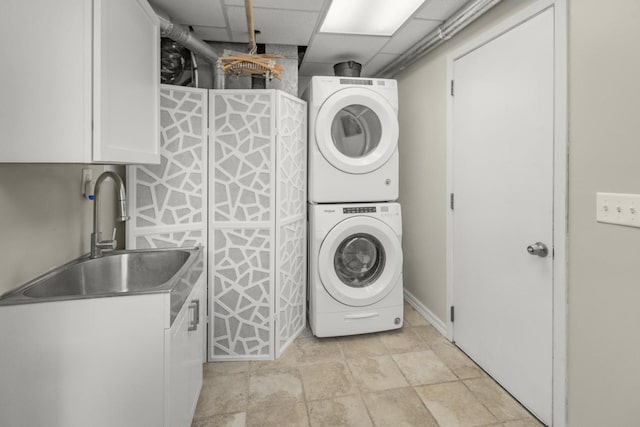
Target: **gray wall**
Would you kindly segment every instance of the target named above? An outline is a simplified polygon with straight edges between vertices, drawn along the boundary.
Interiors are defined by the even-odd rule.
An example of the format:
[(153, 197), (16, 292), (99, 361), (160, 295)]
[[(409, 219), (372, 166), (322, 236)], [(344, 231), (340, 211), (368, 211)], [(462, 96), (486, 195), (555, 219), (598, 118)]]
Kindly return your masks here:
[[(605, 3), (595, 0), (569, 0), (569, 5), (569, 254), (568, 407), (569, 425), (573, 427), (637, 426), (640, 418), (640, 369), (637, 362), (640, 358), (640, 279), (640, 229), (600, 224), (595, 222), (595, 191), (640, 193), (640, 67), (637, 43), (640, 38), (640, 1), (620, 0)], [(492, 25), (533, 2), (505, 0), (498, 6), (471, 26), (399, 76), (400, 110), (401, 199), (404, 221), (405, 287), (444, 322), (446, 314), (445, 216), (446, 212), (446, 55)]]
[[(83, 198), (81, 194), (81, 169), (87, 165), (37, 164), (0, 164), (0, 273), (0, 295), (65, 262), (73, 259), (89, 251), (89, 237), (92, 230), (92, 215), (93, 203)], [(109, 237), (114, 224), (115, 210), (113, 186), (110, 180), (104, 183), (102, 228)], [(94, 179), (104, 170), (104, 166), (92, 166)], [(124, 243), (123, 227), (117, 232), (120, 244)], [(122, 177), (123, 168), (117, 168)]]
[(640, 55), (638, 45), (640, 38), (640, 3), (636, 0), (619, 0), (604, 3), (596, 0), (571, 0), (569, 6), (569, 131), (570, 135), (569, 200), (569, 418), (572, 426), (640, 426), (640, 304), (640, 229), (595, 223), (595, 195), (596, 191), (640, 193)]

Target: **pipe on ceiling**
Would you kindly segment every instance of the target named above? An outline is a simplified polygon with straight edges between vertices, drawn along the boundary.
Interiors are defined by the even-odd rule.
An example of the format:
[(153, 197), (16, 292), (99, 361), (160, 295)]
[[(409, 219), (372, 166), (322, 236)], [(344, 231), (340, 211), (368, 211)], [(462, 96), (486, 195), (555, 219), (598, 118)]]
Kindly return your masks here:
[(155, 8), (154, 9), (159, 19), (161, 36), (167, 37), (184, 46), (192, 52), (201, 56), (206, 60), (214, 64), (216, 63), (218, 56), (215, 50), (205, 42), (195, 37), (187, 26), (173, 23), (166, 13)]
[(473, 0), (466, 4), (456, 12), (440, 26), (420, 41), (416, 43), (413, 47), (390, 63), (377, 73), (377, 77), (387, 78), (391, 78), (423, 57), (428, 53), (463, 29), (502, 0)]

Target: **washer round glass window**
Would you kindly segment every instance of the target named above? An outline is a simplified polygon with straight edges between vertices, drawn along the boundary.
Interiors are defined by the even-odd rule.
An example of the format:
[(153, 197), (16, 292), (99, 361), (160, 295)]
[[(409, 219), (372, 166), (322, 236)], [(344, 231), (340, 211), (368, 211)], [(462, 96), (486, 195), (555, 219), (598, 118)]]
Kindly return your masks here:
[(374, 111), (368, 107), (358, 104), (354, 104), (343, 108), (336, 114), (332, 122), (331, 131), (333, 142), (337, 149), (343, 154), (352, 158), (358, 158), (366, 156), (379, 145), (381, 138), (382, 128), (380, 120)]
[(334, 258), (334, 268), (339, 279), (348, 286), (356, 288), (361, 288), (366, 287), (374, 283), (381, 274), (384, 269), (385, 263), (385, 253), (384, 248), (378, 239), (369, 234), (362, 233), (360, 234), (354, 234), (346, 238), (339, 246), (336, 251)]

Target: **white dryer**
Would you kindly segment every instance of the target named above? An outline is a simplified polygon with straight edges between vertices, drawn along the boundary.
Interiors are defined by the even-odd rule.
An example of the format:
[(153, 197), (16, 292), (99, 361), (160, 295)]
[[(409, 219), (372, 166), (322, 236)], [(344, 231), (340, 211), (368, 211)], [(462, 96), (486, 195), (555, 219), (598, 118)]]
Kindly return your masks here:
[(309, 204), (309, 277), (308, 308), (310, 328), (316, 337), (329, 337), (367, 333), (401, 328), (403, 321), (403, 292), (402, 267), (403, 257), (401, 243), (402, 230), (400, 205), (396, 203), (371, 203), (367, 204)]
[(398, 199), (398, 186), (399, 168), (398, 145), (399, 128), (397, 116), (398, 108), (397, 81), (390, 79), (377, 79), (346, 77), (330, 77), (314, 76), (304, 96), (308, 102), (309, 114), (309, 163), (308, 198), (311, 203), (339, 203), (392, 201)]

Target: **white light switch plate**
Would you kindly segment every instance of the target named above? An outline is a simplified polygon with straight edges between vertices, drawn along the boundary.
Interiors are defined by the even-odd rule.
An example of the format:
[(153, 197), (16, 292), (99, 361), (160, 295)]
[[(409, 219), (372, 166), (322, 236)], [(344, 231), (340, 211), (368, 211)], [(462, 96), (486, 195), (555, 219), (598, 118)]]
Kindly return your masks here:
[(597, 208), (596, 218), (598, 222), (622, 225), (636, 227), (640, 227), (640, 195), (634, 194), (610, 193), (596, 193), (596, 210)]

